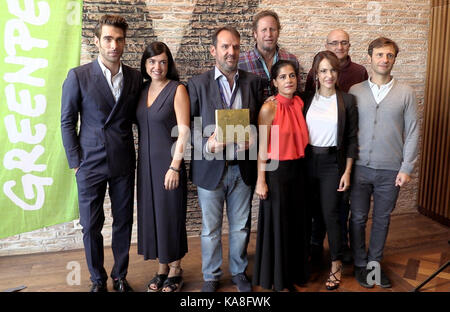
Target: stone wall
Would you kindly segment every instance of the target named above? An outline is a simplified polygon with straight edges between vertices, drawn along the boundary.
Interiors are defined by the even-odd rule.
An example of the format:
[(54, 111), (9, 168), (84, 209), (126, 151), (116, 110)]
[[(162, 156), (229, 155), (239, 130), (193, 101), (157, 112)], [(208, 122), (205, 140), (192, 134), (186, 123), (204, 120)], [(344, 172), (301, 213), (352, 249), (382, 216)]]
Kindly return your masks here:
[[(241, 32), (241, 49), (245, 51), (254, 44), (251, 34), (251, 22), (254, 14), (263, 9), (273, 9), (280, 15), (282, 27), (279, 44), (299, 58), (304, 79), (309, 70), (314, 54), (324, 49), (326, 35), (331, 29), (342, 28), (350, 34), (352, 60), (365, 66), (369, 70), (367, 62), (367, 46), (370, 41), (381, 35), (389, 37), (399, 44), (400, 52), (392, 74), (401, 81), (410, 84), (416, 91), (419, 104), (419, 114), (422, 119), (425, 82), (430, 8), (429, 1), (419, 0), (405, 2), (401, 0), (379, 1), (366, 1), (328, 0), (304, 1), (292, 0), (288, 2), (279, 0), (220, 1), (190, 0), (139, 0), (101, 1), (85, 0), (83, 8), (83, 23), (81, 55), (81, 63), (84, 64), (96, 58), (97, 50), (93, 41), (93, 29), (98, 18), (105, 13), (115, 13), (123, 15), (131, 25), (127, 35), (127, 46), (123, 58), (124, 62), (133, 67), (138, 68), (142, 51), (147, 44), (155, 40), (166, 42), (173, 53), (183, 83), (193, 75), (204, 72), (213, 65), (213, 60), (209, 53), (210, 36), (218, 25), (231, 23)], [(64, 250), (83, 247), (81, 229), (77, 221), (75, 221), (13, 236), (0, 241), (0, 255), (7, 255)], [(416, 168), (413, 181), (401, 191), (395, 214), (415, 212), (417, 206), (418, 168)], [(189, 183), (188, 212), (187, 227), (189, 236), (199, 235), (201, 227), (201, 213), (197, 204), (195, 187)], [(106, 218), (103, 233), (106, 245), (110, 244), (112, 222), (108, 198), (105, 202), (105, 212)], [(256, 229), (258, 200), (254, 200), (252, 230)], [(135, 225), (132, 240), (136, 242), (137, 234)]]

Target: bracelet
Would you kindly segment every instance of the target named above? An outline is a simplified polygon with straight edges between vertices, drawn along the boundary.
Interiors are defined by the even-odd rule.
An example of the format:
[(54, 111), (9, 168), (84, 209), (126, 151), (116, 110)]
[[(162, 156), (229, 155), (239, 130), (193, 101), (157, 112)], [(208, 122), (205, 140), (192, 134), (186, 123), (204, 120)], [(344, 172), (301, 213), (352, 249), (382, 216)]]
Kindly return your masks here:
[(181, 169), (177, 169), (171, 166), (168, 168), (178, 173), (180, 173)]

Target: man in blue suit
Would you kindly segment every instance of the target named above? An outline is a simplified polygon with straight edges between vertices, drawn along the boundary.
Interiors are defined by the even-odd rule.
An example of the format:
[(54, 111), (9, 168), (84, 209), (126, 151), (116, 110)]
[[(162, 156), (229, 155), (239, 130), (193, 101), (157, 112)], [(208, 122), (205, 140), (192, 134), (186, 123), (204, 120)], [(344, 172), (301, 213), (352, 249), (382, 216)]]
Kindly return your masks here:
[[(204, 280), (202, 291), (213, 292), (217, 290), (222, 272), (221, 268), (222, 260), (221, 234), (224, 202), (226, 202), (229, 227), (229, 266), (233, 281), (237, 286), (239, 291), (251, 291), (251, 285), (246, 275), (246, 269), (248, 264), (246, 247), (250, 228), (246, 225), (250, 211), (251, 187), (256, 181), (256, 150), (254, 154), (254, 160), (250, 159), (249, 148), (252, 144), (228, 144), (220, 143), (215, 130), (215, 109), (249, 109), (251, 125), (256, 126), (259, 108), (262, 103), (262, 81), (256, 75), (237, 69), (240, 49), (240, 35), (234, 27), (226, 26), (216, 30), (212, 38), (210, 52), (215, 59), (215, 68), (190, 79), (188, 85), (191, 107), (191, 118), (194, 126), (193, 139), (194, 146), (190, 172), (192, 181), (197, 187), (199, 204), (202, 211), (202, 232), (201, 236), (202, 254), (202, 268)], [(201, 119), (201, 127), (196, 127), (197, 119)], [(251, 138), (256, 142), (256, 135), (252, 134)], [(254, 143), (252, 148), (257, 149)]]
[[(103, 204), (106, 191), (108, 185), (113, 219), (112, 230), (112, 247), (114, 258), (114, 264), (111, 274), (114, 290), (121, 292), (133, 291), (126, 280), (129, 258), (129, 251), (133, 219), (135, 152), (132, 128), (136, 105), (142, 82), (142, 78), (139, 72), (121, 63), (121, 58), (125, 44), (126, 32), (128, 25), (124, 18), (116, 15), (103, 15), (95, 28), (95, 43), (99, 50), (99, 57), (92, 62), (70, 70), (62, 88), (61, 117), (61, 128), (63, 143), (70, 168), (74, 169), (77, 182), (79, 207), (86, 258), (92, 281), (91, 292), (107, 291), (106, 281), (108, 277), (103, 265), (104, 259), (102, 229), (104, 222)], [(77, 123), (80, 119), (79, 132)]]

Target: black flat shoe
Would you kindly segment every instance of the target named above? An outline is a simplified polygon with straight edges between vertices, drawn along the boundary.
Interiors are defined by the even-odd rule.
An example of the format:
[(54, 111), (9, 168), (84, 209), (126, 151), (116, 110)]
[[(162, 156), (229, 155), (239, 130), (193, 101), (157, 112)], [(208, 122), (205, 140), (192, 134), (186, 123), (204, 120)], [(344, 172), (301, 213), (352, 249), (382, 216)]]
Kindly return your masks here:
[[(158, 274), (156, 273), (154, 277), (149, 282), (147, 285), (147, 292), (160, 292), (163, 287), (164, 282), (165, 282), (168, 277), (168, 274)], [(156, 286), (156, 288), (152, 288), (150, 287), (152, 284)]]
[(181, 289), (184, 283), (183, 281), (182, 274), (183, 270), (181, 269), (180, 268), (180, 272), (178, 275), (174, 276), (168, 277), (163, 284), (162, 288), (162, 292), (179, 292)]
[(118, 292), (133, 292), (133, 290), (125, 278), (120, 278), (116, 280), (114, 280), (113, 285), (114, 290), (115, 290)]

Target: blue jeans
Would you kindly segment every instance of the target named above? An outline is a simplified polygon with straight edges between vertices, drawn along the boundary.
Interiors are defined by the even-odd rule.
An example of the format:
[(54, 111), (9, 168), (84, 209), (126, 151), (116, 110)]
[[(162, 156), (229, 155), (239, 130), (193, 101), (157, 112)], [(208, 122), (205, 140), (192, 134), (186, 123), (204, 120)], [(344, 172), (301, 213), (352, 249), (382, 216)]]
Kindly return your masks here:
[[(353, 177), (351, 193), (351, 213), (350, 232), (351, 246), (354, 258), (354, 265), (358, 267), (366, 267), (368, 262), (375, 261), (380, 262), (383, 256), (383, 252), (389, 228), (391, 214), (395, 207), (399, 191), (399, 187), (395, 186), (395, 181), (398, 171), (374, 169), (363, 166), (355, 165), (353, 172)], [(371, 198), (373, 195), (373, 212), (372, 225), (368, 249), (366, 252), (366, 225), (370, 208)]]
[(222, 245), (221, 241), (223, 213), (224, 202), (226, 202), (228, 223), (229, 223), (229, 269), (231, 274), (234, 275), (245, 272), (248, 264), (246, 249), (248, 236), (250, 230), (246, 225), (250, 211), (251, 186), (245, 184), (242, 179), (238, 165), (227, 167), (223, 176), (217, 188), (211, 191), (197, 186), (199, 204), (202, 210), (202, 232), (201, 236), (202, 258), (202, 270), (205, 281), (219, 280), (222, 273), (221, 267), (222, 261)]

